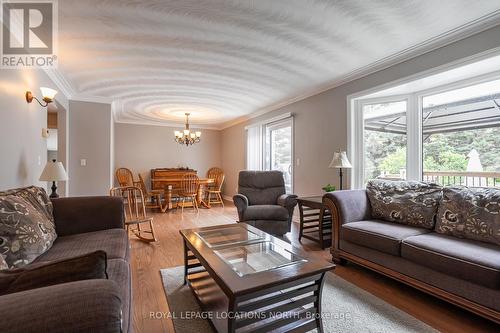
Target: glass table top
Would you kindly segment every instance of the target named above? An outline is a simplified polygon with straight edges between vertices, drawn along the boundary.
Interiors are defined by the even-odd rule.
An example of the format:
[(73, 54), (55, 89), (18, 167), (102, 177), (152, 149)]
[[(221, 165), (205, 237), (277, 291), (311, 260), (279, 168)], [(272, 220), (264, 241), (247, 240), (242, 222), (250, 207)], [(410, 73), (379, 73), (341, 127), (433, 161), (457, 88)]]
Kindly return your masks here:
[(206, 243), (208, 247), (213, 248), (219, 247), (232, 244), (238, 244), (264, 240), (264, 238), (259, 235), (240, 226), (236, 226), (232, 227), (226, 227), (218, 229), (215, 229), (204, 231), (195, 232), (197, 236)]
[(235, 246), (213, 251), (217, 255), (235, 271), (240, 277), (250, 274), (266, 271), (304, 262), (308, 261), (298, 256), (274, 243), (268, 241), (250, 244)]

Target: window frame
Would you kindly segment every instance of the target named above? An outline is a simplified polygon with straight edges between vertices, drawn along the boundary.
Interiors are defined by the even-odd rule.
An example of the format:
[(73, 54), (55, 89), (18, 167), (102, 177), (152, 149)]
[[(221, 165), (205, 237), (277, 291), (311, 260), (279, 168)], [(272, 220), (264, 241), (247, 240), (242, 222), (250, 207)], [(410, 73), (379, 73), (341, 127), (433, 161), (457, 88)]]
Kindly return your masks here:
[(246, 138), (245, 137), (246, 143), (245, 147), (246, 149), (245, 158), (246, 156), (245, 164), (245, 168), (248, 169), (248, 130), (251, 128), (259, 128), (260, 143), (259, 141), (260, 159), (260, 171), (266, 170), (266, 154), (267, 150), (266, 145), (266, 128), (270, 126), (278, 126), (282, 123), (290, 122), (292, 139), (291, 140), (291, 181), (292, 179), (291, 190), (293, 194), (295, 186), (295, 116), (291, 113), (287, 112), (277, 116), (258, 122), (245, 126)]
[[(364, 135), (363, 106), (369, 104), (396, 102), (407, 98), (407, 180), (417, 180), (421, 181), (423, 178), (423, 151), (422, 128), (423, 100), (426, 97), (445, 92), (456, 90), (483, 83), (500, 79), (500, 70), (490, 73), (476, 76), (464, 79), (427, 89), (421, 90), (408, 94), (403, 94), (373, 98), (362, 98), (359, 94), (348, 96), (348, 130), (347, 151), (353, 163), (352, 175), (350, 184), (352, 189), (360, 189), (364, 188)], [(402, 84), (404, 82), (400, 82), (390, 86), (385, 85), (379, 89), (371, 89), (370, 93), (385, 89)], [(427, 74), (405, 82), (413, 81), (434, 74)]]

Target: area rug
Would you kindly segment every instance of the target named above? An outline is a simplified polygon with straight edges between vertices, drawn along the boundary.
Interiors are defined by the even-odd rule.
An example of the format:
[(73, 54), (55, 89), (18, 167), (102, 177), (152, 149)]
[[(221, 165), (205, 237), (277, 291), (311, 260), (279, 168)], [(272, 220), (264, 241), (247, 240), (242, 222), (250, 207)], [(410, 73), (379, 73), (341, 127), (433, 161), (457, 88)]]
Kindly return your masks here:
[[(322, 299), (322, 312), (328, 314), (328, 319), (323, 319), (324, 330), (329, 333), (340, 332), (386, 332), (390, 333), (401, 332), (437, 332), (433, 328), (360, 288), (329, 272), (324, 283)], [(200, 308), (193, 294), (188, 286), (183, 284), (183, 267), (180, 266), (161, 270), (162, 279), (170, 310), (169, 314), (157, 314), (172, 318), (176, 333), (191, 333), (198, 332), (209, 333), (214, 332), (209, 323), (198, 315), (192, 315), (201, 312)]]

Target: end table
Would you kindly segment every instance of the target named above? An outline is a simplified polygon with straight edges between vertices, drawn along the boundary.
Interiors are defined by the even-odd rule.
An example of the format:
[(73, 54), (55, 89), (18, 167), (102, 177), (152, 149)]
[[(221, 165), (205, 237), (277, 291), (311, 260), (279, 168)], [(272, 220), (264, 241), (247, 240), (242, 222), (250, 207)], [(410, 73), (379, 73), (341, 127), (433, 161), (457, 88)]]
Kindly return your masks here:
[(300, 218), (299, 241), (304, 238), (317, 242), (323, 250), (331, 245), (332, 233), (332, 217), (330, 211), (322, 204), (322, 196), (312, 196), (310, 197), (299, 197), (297, 200), (300, 214)]

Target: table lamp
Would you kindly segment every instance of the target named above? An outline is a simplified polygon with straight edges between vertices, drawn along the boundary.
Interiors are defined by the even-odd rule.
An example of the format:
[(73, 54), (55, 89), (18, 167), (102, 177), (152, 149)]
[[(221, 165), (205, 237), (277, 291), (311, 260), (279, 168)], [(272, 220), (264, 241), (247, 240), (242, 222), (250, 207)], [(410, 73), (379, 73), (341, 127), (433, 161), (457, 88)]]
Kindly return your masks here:
[(57, 162), (54, 158), (52, 161), (48, 161), (39, 179), (41, 181), (52, 181), (52, 188), (51, 186), (52, 192), (49, 198), (58, 198), (59, 196), (56, 191), (57, 190), (56, 181), (65, 181), (69, 179), (63, 165), (61, 162)]
[(343, 175), (342, 169), (349, 169), (353, 167), (347, 157), (347, 155), (345, 151), (339, 151), (334, 153), (332, 160), (328, 168), (332, 168), (339, 169), (340, 186), (340, 190), (344, 189), (343, 188), (343, 183), (342, 179)]

